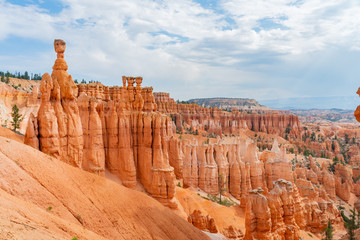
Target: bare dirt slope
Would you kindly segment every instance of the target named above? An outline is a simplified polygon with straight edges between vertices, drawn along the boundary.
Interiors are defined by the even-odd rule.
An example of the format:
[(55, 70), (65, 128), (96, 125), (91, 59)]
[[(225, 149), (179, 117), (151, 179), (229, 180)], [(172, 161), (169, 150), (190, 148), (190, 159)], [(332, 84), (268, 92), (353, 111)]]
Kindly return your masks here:
[(79, 239), (208, 239), (207, 236), (152, 198), (142, 193), (125, 188), (114, 182), (71, 166), (48, 156), (30, 147), (9, 139), (0, 136), (0, 239), (71, 239), (75, 236)]
[(4, 127), (0, 126), (0, 136), (14, 140), (19, 141), (17, 142), (23, 143), (24, 141), (24, 136), (21, 135), (16, 133), (9, 129)]

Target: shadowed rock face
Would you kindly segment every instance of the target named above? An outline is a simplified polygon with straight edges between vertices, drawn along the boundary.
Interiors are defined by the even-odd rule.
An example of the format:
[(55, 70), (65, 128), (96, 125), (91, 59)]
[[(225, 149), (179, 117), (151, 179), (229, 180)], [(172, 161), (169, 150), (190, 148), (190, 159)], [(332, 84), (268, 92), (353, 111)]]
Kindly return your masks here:
[(173, 208), (177, 207), (174, 201), (175, 188), (173, 168), (169, 165), (168, 148), (170, 139), (173, 135), (171, 121), (168, 117), (156, 111), (156, 106), (152, 92), (152, 88), (141, 88), (142, 78), (123, 77), (123, 87), (105, 87), (100, 84), (76, 85), (71, 76), (67, 72), (67, 65), (64, 59), (64, 54), (66, 46), (65, 42), (61, 40), (55, 40), (54, 45), (57, 56), (51, 76), (47, 73), (43, 75), (40, 88), (41, 94), (41, 103), (38, 114), (37, 119), (32, 118), (29, 122), (25, 139), (26, 143), (48, 154), (72, 165), (100, 175), (104, 175), (106, 167), (122, 180), (123, 185), (134, 188), (139, 180), (150, 194), (165, 205)]

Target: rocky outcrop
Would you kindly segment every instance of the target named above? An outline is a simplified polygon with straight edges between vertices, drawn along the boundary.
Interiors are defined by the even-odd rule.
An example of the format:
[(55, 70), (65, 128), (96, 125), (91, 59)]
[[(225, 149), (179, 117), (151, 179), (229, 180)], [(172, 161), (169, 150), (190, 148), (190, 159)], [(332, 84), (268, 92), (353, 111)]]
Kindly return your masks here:
[(264, 191), (261, 188), (250, 190), (246, 207), (246, 232), (245, 239), (299, 239), (299, 230), (304, 229), (316, 233), (321, 233), (330, 218), (333, 224), (340, 224), (342, 220), (339, 212), (334, 204), (319, 197), (317, 192), (311, 182), (306, 180), (300, 179), (296, 181), (296, 185), (288, 181), (280, 179), (274, 182), (273, 189), (268, 193), (261, 193)]
[(25, 135), (26, 135), (26, 138), (24, 138), (24, 144), (31, 146), (36, 149), (39, 149), (38, 128), (38, 124), (37, 120), (32, 113), (30, 115), (28, 123), (28, 124)]
[(174, 169), (170, 166), (168, 150), (173, 133), (171, 119), (163, 114), (156, 112), (156, 106), (152, 92), (152, 88), (141, 88), (142, 78), (123, 77), (123, 87), (106, 87), (100, 84), (76, 85), (67, 71), (67, 65), (64, 59), (65, 42), (61, 40), (55, 40), (54, 44), (57, 55), (52, 74), (44, 74), (40, 85), (41, 97), (41, 103), (37, 118), (29, 122), (25, 141), (30, 145), (56, 158), (88, 171), (101, 175), (105, 175), (105, 168), (121, 179), (123, 185), (134, 189), (138, 180), (151, 195), (165, 205), (174, 208), (178, 207), (174, 201), (175, 187), (175, 181)]
[(334, 175), (328, 172), (326, 168), (319, 172), (318, 173), (318, 179), (320, 183), (324, 186), (324, 188), (330, 199), (335, 200), (336, 198), (336, 191), (335, 180)]
[(279, 179), (283, 179), (289, 181), (293, 181), (294, 177), (293, 178), (292, 167), (291, 162), (287, 160), (285, 147), (278, 148), (277, 140), (275, 140), (271, 151), (264, 151), (260, 157), (260, 160), (264, 163), (265, 169), (265, 175), (267, 187), (270, 191), (273, 187), (273, 182)]
[(249, 191), (249, 195), (247, 200), (245, 216), (245, 225), (246, 227), (245, 240), (262, 239), (266, 239), (273, 240), (274, 238), (271, 230), (272, 228), (271, 216), (271, 212), (269, 206), (269, 202), (267, 198), (262, 194), (263, 190), (260, 188)]
[(187, 221), (196, 227), (201, 230), (206, 231), (213, 233), (217, 233), (218, 231), (216, 227), (215, 220), (208, 215), (206, 216), (203, 215), (200, 210), (194, 210), (194, 212), (190, 215), (188, 217)]
[(292, 183), (281, 179), (274, 182), (273, 188), (269, 193), (264, 195), (262, 194), (263, 190), (260, 188), (249, 191), (249, 195), (246, 207), (246, 213), (245, 217), (246, 229), (245, 240), (255, 239), (299, 239), (299, 233), (300, 227), (296, 220), (303, 220), (298, 217), (299, 213), (297, 207), (297, 195)]
[(353, 187), (352, 173), (351, 169), (347, 168), (347, 167), (341, 164), (336, 164), (335, 167), (335, 183), (336, 195), (337, 195), (346, 202), (350, 200), (350, 192), (352, 191)]

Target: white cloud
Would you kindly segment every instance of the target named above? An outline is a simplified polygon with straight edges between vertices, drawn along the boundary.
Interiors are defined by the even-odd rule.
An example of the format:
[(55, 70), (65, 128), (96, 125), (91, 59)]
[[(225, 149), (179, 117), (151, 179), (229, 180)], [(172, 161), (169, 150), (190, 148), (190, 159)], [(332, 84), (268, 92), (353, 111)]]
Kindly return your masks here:
[[(282, 77), (281, 71), (290, 71), (298, 66), (304, 66), (309, 59), (309, 54), (326, 51), (330, 49), (343, 49), (347, 51), (358, 51), (360, 47), (360, 20), (358, 16), (360, 5), (357, 0), (309, 0), (305, 1), (285, 0), (220, 0), (216, 7), (209, 9), (189, 0), (169, 1), (158, 1), (143, 0), (127, 1), (123, 0), (113, 1), (77, 0), (62, 0), (65, 7), (60, 13), (52, 14), (36, 5), (19, 6), (0, 0), (0, 44), (10, 36), (36, 39), (50, 43), (55, 38), (63, 38), (68, 44), (66, 56), (69, 66), (69, 72), (76, 76), (103, 81), (107, 84), (120, 84), (121, 75), (144, 75), (146, 85), (154, 85), (155, 89), (163, 91), (178, 91), (177, 98), (203, 96), (235, 96), (243, 93), (244, 97), (269, 98), (277, 87), (277, 94), (302, 96), (306, 93), (283, 87), (284, 82), (299, 79), (301, 75)], [(35, 63), (48, 66), (49, 55), (54, 53), (46, 53)], [(4, 63), (5, 56), (0, 53), (0, 64)], [(314, 83), (304, 79), (304, 84)], [(256, 83), (260, 90), (253, 90)]]

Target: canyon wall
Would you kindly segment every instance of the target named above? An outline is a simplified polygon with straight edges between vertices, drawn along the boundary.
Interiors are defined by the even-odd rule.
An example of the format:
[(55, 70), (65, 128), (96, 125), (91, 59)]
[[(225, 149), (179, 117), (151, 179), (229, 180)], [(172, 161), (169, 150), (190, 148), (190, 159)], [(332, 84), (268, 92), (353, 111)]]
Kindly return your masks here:
[[(328, 172), (327, 167), (319, 168), (312, 161), (310, 169), (298, 167), (293, 172), (291, 163), (287, 158), (285, 147), (279, 147), (276, 139), (270, 151), (266, 150), (260, 153), (254, 143), (245, 136), (219, 139), (213, 143), (203, 143), (195, 138), (178, 141), (173, 140), (170, 144), (170, 163), (174, 168), (177, 178), (183, 180), (183, 187), (197, 188), (211, 195), (217, 195), (221, 191), (224, 196), (230, 195), (239, 200), (241, 207), (245, 208), (246, 228), (245, 239), (299, 239), (299, 231), (304, 230), (320, 234), (330, 218), (334, 225), (340, 226), (342, 222), (341, 216), (334, 202), (337, 191), (336, 177)], [(339, 172), (339, 177), (344, 175)]]
[[(142, 78), (123, 77), (123, 86), (109, 88), (100, 84), (76, 85), (67, 71), (67, 65), (64, 59), (65, 42), (57, 39), (54, 44), (57, 55), (52, 74), (44, 74), (40, 85), (41, 97), (41, 104), (36, 118), (32, 117), (28, 124), (25, 139), (26, 143), (48, 154), (72, 165), (103, 176), (106, 168), (121, 179), (123, 185), (135, 189), (138, 179), (147, 192), (165, 205), (173, 208), (177, 207), (174, 200), (175, 188), (175, 177), (173, 169), (169, 164), (168, 147), (172, 133), (171, 119), (165, 115), (155, 111), (156, 107), (152, 94), (152, 88), (141, 88)], [(136, 87), (133, 86), (136, 80)]]
[(193, 103), (189, 104), (177, 103), (171, 98), (168, 93), (154, 93), (155, 100), (159, 111), (170, 116), (175, 123), (178, 131), (183, 132), (189, 129), (194, 132), (198, 129), (198, 132), (205, 131), (208, 133), (214, 133), (218, 135), (224, 134), (229, 135), (238, 135), (240, 130), (249, 129), (253, 131), (279, 135), (285, 137), (300, 138), (302, 129), (298, 116), (290, 114), (283, 114), (278, 111), (240, 111), (237, 109), (233, 109), (231, 113), (217, 108), (218, 107), (208, 108), (202, 107)]

